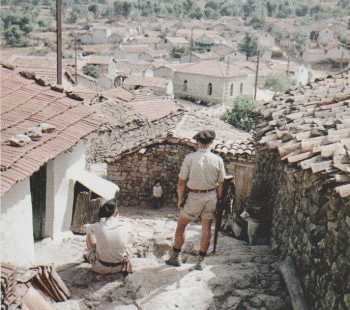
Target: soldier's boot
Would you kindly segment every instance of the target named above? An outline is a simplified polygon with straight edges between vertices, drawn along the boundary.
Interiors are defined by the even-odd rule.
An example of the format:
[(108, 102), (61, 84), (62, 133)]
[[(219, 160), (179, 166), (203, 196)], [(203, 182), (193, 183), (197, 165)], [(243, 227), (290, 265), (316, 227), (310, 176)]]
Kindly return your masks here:
[(165, 261), (166, 264), (172, 266), (178, 267), (181, 266), (180, 260), (179, 259), (179, 255), (181, 250), (177, 249), (174, 247), (173, 246), (172, 252), (169, 259)]
[(199, 271), (203, 270), (203, 262), (205, 258), (206, 254), (207, 253), (199, 252), (199, 254), (197, 258), (197, 261), (193, 268), (195, 270), (199, 270)]

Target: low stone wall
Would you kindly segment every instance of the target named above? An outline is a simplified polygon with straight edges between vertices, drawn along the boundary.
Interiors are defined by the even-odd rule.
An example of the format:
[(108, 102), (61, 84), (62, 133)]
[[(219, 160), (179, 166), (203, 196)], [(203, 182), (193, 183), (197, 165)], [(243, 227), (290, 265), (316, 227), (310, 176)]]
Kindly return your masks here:
[[(184, 144), (163, 143), (152, 145), (137, 152), (126, 154), (112, 163), (108, 164), (107, 171), (108, 179), (116, 183), (120, 188), (120, 205), (129, 207), (138, 206), (146, 206), (150, 205), (152, 194), (152, 188), (155, 180), (160, 179), (162, 184), (164, 195), (163, 205), (174, 207), (176, 206), (176, 197), (178, 176), (183, 160), (186, 155), (194, 150), (191, 146)], [(243, 159), (238, 160), (230, 156), (224, 156), (225, 167), (228, 174), (232, 174), (236, 176), (237, 203), (240, 203), (249, 195), (255, 168), (255, 163), (251, 159), (246, 161)]]
[[(261, 217), (270, 218), (272, 222), (271, 239), (273, 249), (283, 258), (288, 255), (292, 256), (296, 265), (310, 309), (315, 310), (343, 310), (350, 309), (350, 199), (344, 200), (336, 195), (330, 183), (326, 181), (323, 175), (313, 174), (309, 171), (303, 171), (299, 168), (288, 166), (279, 160), (278, 154), (264, 150), (259, 152), (257, 158), (258, 164), (256, 178), (252, 193), (260, 191), (266, 193), (263, 200), (264, 208), (259, 212)], [(252, 199), (252, 206), (256, 200)]]

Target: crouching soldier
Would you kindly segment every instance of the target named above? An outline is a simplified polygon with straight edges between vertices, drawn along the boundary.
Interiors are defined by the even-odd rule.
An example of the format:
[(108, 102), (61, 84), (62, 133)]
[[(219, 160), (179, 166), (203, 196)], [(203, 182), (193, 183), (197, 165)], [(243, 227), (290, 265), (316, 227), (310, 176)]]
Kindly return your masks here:
[[(186, 227), (190, 222), (200, 219), (202, 227), (200, 249), (197, 262), (194, 268), (197, 270), (202, 270), (202, 263), (207, 253), (210, 244), (211, 234), (211, 227), (214, 220), (217, 201), (222, 199), (223, 195), (223, 184), (225, 176), (225, 170), (222, 158), (212, 153), (210, 147), (215, 137), (215, 132), (210, 130), (205, 130), (198, 133), (193, 137), (197, 142), (197, 151), (186, 156), (182, 165), (179, 176), (178, 185), (178, 206), (181, 210), (177, 225), (175, 236), (175, 241), (170, 258), (165, 263), (173, 266), (180, 266), (179, 257), (180, 252), (185, 240), (185, 231)], [(189, 193), (184, 203), (184, 196), (186, 185)]]
[(86, 240), (88, 252), (84, 257), (92, 266), (92, 270), (101, 274), (106, 274), (120, 272), (126, 274), (132, 272), (132, 268), (128, 256), (125, 244), (123, 239), (127, 236), (123, 236), (122, 226), (118, 221), (118, 211), (115, 200), (111, 200), (102, 205), (99, 211), (99, 215), (100, 221), (96, 223), (86, 225), (87, 236)]

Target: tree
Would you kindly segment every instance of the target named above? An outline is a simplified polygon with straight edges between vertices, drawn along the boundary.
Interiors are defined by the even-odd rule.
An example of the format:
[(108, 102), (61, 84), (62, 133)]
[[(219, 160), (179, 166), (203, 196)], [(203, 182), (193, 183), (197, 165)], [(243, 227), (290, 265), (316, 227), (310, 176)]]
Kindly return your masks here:
[(70, 12), (67, 18), (67, 22), (71, 24), (75, 24), (77, 22), (78, 18), (79, 17), (77, 12), (75, 11), (77, 10), (74, 10), (70, 11)]
[(305, 33), (297, 33), (294, 39), (294, 41), (295, 47), (301, 58), (303, 57), (304, 52), (306, 48), (306, 43), (308, 39), (308, 35)]
[(236, 97), (233, 102), (233, 107), (225, 112), (224, 117), (223, 117), (225, 121), (235, 127), (246, 131), (250, 131), (255, 128), (256, 120), (256, 115), (254, 111), (255, 103), (253, 99), (247, 97), (241, 96), (243, 97)]
[[(128, 17), (130, 14), (132, 6), (131, 3), (130, 3), (126, 1), (116, 1), (113, 3), (113, 7), (114, 15)], [(147, 2), (150, 4), (150, 3), (148, 0)]]
[(20, 28), (18, 25), (12, 25), (11, 27), (7, 28), (4, 32), (4, 38), (7, 44), (11, 46), (20, 47), (25, 46), (24, 33)]
[(254, 17), (250, 20), (249, 25), (253, 27), (255, 29), (262, 29), (264, 25), (264, 20), (261, 18), (254, 16), (256, 17)]
[(276, 11), (277, 5), (273, 3), (272, 3), (269, 1), (267, 1), (266, 4), (267, 15), (270, 17), (274, 16)]
[(239, 45), (239, 51), (244, 54), (246, 55), (246, 59), (248, 60), (250, 56), (251, 57), (257, 55), (257, 39), (247, 33), (246, 32), (245, 36), (242, 41)]
[(84, 74), (90, 76), (94, 78), (98, 78), (100, 74), (99, 70), (97, 66), (92, 64), (87, 64), (89, 65), (85, 65), (82, 70)]
[(270, 89), (271, 90), (275, 92), (283, 92), (292, 87), (294, 83), (292, 79), (291, 79), (286, 76), (274, 75), (270, 75), (272, 76), (267, 77), (264, 84), (264, 88)]
[(309, 7), (306, 5), (302, 5), (299, 7), (297, 7), (295, 11), (296, 15), (300, 17), (305, 16), (307, 15), (309, 11)]
[(88, 11), (92, 13), (93, 13), (93, 14), (95, 18), (99, 18), (98, 17), (100, 14), (100, 10), (98, 5), (97, 4), (93, 4), (88, 6)]
[(243, 8), (243, 14), (245, 18), (252, 16), (256, 9), (256, 4), (254, 0), (246, 0), (246, 1), (242, 8)]

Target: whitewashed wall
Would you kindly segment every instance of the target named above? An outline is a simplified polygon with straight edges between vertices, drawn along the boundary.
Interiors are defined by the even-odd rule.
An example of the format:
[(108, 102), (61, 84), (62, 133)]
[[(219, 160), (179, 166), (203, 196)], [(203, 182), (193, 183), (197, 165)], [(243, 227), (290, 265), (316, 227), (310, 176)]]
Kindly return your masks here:
[[(174, 79), (174, 90), (175, 96), (182, 97), (187, 96), (199, 100), (203, 100), (214, 103), (230, 102), (236, 97), (241, 95), (252, 96), (254, 89), (254, 83), (252, 77), (248, 76), (235, 77), (231, 78), (226, 78), (212, 77), (204, 75), (192, 74), (177, 72), (175, 72)], [(208, 84), (212, 82), (212, 95), (208, 95)], [(185, 80), (187, 80), (187, 91), (183, 91), (183, 85)], [(230, 94), (230, 85), (234, 83), (233, 95)], [(243, 83), (243, 94), (240, 93), (240, 84)]]
[(72, 151), (64, 153), (49, 162), (47, 166), (47, 203), (46, 212), (45, 235), (56, 239), (60, 238), (63, 232), (70, 230), (70, 226), (72, 217), (74, 190), (74, 185), (70, 178), (73, 174), (78, 174), (86, 168), (86, 160), (85, 153), (86, 149), (85, 145), (82, 143), (74, 147)]
[(32, 207), (30, 189), (30, 184), (29, 177), (23, 181), (16, 184), (7, 192), (1, 198), (0, 236), (0, 248), (1, 262), (10, 262), (19, 265), (31, 265), (34, 261), (34, 241), (33, 232), (32, 211)]

